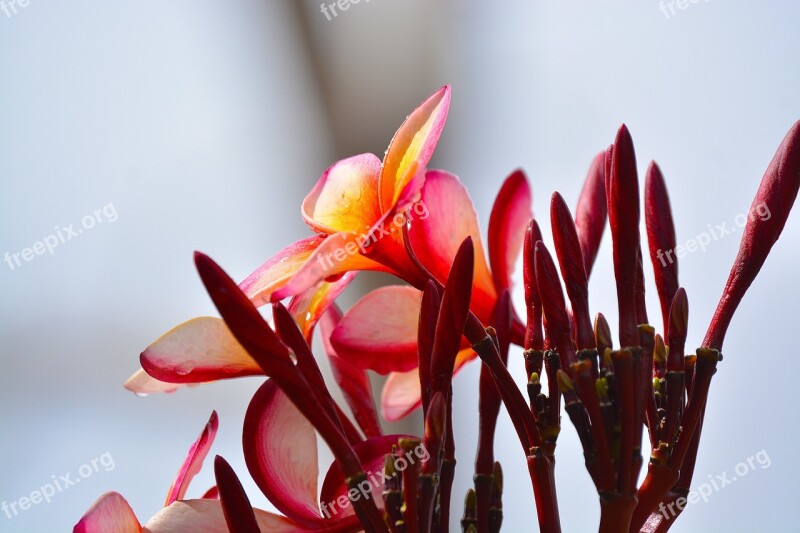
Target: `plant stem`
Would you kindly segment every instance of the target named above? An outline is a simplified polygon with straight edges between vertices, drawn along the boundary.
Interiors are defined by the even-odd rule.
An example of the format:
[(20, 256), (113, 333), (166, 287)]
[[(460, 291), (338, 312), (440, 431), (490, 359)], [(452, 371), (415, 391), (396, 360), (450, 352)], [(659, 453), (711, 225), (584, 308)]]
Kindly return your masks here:
[(551, 453), (547, 453), (542, 447), (536, 447), (528, 458), (528, 465), (532, 481), (540, 530), (543, 533), (560, 533), (561, 531), (559, 511), (554, 477), (555, 459)]

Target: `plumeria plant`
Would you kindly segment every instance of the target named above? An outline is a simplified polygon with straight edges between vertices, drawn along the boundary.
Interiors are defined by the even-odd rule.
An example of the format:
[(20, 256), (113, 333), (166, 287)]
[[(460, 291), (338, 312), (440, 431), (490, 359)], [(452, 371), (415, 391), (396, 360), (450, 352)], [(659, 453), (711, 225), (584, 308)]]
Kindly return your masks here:
[[(465, 532), (497, 532), (503, 520), (503, 475), (493, 449), (498, 414), (504, 405), (521, 445), (520, 462), (504, 468), (528, 466), (540, 531), (561, 532), (555, 481), (556, 446), (565, 411), (583, 447), (585, 465), (598, 493), (601, 512), (599, 532), (667, 532), (681, 513), (692, 482), (709, 390), (733, 314), (783, 229), (800, 186), (800, 121), (789, 131), (761, 181), (752, 206), (768, 205), (771, 217), (750, 217), (720, 302), (699, 349), (687, 352), (688, 297), (678, 280), (678, 261), (661, 261), (660, 253), (677, 248), (666, 184), (657, 165), (651, 163), (644, 182), (644, 214), (648, 245), (645, 251), (640, 238), (640, 192), (633, 143), (627, 127), (621, 126), (612, 145), (593, 160), (573, 216), (563, 198), (554, 192), (549, 206), (555, 253), (548, 251), (531, 210), (532, 193), (524, 173), (513, 172), (501, 187), (490, 217), (485, 251), (471, 199), (456, 175), (426, 168), (444, 127), (451, 90), (446, 86), (424, 101), (397, 130), (382, 161), (368, 153), (341, 160), (326, 170), (302, 204), (302, 216), (314, 235), (289, 245), (237, 285), (208, 255), (195, 253), (196, 268), (221, 317), (199, 317), (177, 326), (143, 350), (140, 369), (125, 385), (137, 394), (173, 390), (188, 385), (246, 376), (266, 377), (246, 411), (242, 445), (249, 475), (281, 514), (254, 509), (230, 465), (218, 455), (213, 462), (216, 484), (199, 498), (187, 499), (188, 485), (202, 466), (218, 428), (215, 412), (193, 446), (167, 494), (164, 508), (142, 526), (124, 498), (115, 492), (102, 496), (75, 525), (75, 533), (154, 531), (416, 532), (447, 531), (455, 511)], [(481, 362), (478, 406), (479, 432), (474, 464), (474, 487), (465, 496), (451, 494), (456, 469), (452, 377), (464, 364), (478, 357)], [(607, 220), (610, 224), (619, 321), (616, 343), (603, 313), (589, 314), (588, 283)], [(388, 272), (406, 283), (373, 290), (342, 315), (334, 301), (361, 270)], [(367, 374), (370, 370), (387, 376), (381, 398), (382, 417), (396, 421), (421, 407), (425, 426), (415, 435), (384, 435)], [(659, 333), (645, 309), (644, 255), (650, 257), (662, 313)], [(315, 330), (349, 411), (336, 403), (310, 346)], [(511, 345), (522, 346), (528, 386), (521, 390), (506, 368)], [(525, 310), (517, 314), (511, 305), (512, 270), (522, 252)], [(318, 488), (317, 435), (327, 444), (336, 459)], [(257, 309), (271, 304), (271, 324)], [(645, 481), (637, 483), (647, 460)]]

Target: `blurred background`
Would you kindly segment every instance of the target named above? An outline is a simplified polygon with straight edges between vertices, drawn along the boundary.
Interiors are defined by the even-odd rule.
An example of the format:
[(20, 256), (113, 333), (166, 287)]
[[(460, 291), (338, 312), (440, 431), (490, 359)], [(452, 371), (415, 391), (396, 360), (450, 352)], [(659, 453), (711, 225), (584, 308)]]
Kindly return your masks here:
[[(324, 169), (336, 159), (365, 151), (381, 154), (406, 114), (444, 83), (454, 87), (449, 119), (431, 167), (452, 170), (468, 185), (485, 229), (494, 196), (510, 171), (521, 166), (533, 182), (536, 211), (547, 235), (549, 195), (558, 189), (573, 206), (592, 157), (612, 142), (618, 124), (626, 122), (634, 135), (642, 176), (649, 160), (658, 160), (669, 184), (680, 244), (747, 211), (763, 172), (786, 131), (800, 116), (800, 5), (795, 2), (619, 0), (615, 2), (363, 0), (326, 16), (318, 1), (77, 1), (3, 0), (0, 11), (0, 254), (13, 254), (0, 265), (0, 501), (11, 502), (101, 456), (110, 464), (53, 497), (17, 514), (0, 512), (0, 532), (68, 531), (97, 497), (111, 489), (125, 495), (143, 523), (160, 508), (177, 468), (213, 409), (220, 413), (220, 431), (212, 452), (225, 456), (243, 479), (255, 506), (270, 508), (246, 473), (240, 439), (244, 410), (260, 379), (242, 379), (138, 399), (121, 385), (138, 367), (138, 353), (161, 334), (189, 317), (216, 313), (192, 267), (192, 250), (204, 250), (239, 280), (288, 243), (310, 234), (300, 219), (299, 204)], [(797, 321), (800, 216), (794, 212), (781, 239), (735, 318), (712, 389), (695, 478), (701, 484), (763, 450), (771, 462), (687, 509), (673, 531), (787, 531), (797, 497), (797, 407), (790, 403), (800, 365), (789, 340)], [(691, 299), (689, 346), (698, 346), (738, 249), (738, 235), (730, 235), (681, 260), (681, 280)], [(600, 511), (573, 429), (566, 418), (558, 452), (557, 480), (565, 532), (594, 531)], [(505, 521), (508, 532), (537, 530), (527, 471), (504, 411), (496, 445), (506, 476)], [(475, 444), (478, 365), (470, 365), (455, 381), (459, 473), (453, 495), (457, 506), (470, 483)], [(590, 284), (592, 308), (617, 321), (608, 234)], [(12, 255), (71, 224), (85, 231), (42, 254), (15, 264)], [(341, 299), (345, 308), (387, 277), (365, 275)], [(197, 497), (214, 482), (208, 467), (195, 480), (188, 495)], [(512, 352), (512, 374), (523, 380), (520, 351)], [(648, 285), (651, 314), (658, 320), (654, 286)], [(404, 429), (419, 432), (419, 417), (411, 416)], [(322, 473), (331, 455), (321, 450)]]

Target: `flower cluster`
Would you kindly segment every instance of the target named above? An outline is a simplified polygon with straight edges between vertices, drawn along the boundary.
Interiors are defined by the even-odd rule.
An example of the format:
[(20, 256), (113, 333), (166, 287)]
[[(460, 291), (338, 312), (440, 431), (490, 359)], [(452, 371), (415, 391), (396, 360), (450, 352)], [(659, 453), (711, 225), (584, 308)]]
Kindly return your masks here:
[[(237, 285), (210, 257), (196, 252), (196, 268), (221, 317), (199, 317), (183, 323), (159, 338), (141, 354), (141, 368), (125, 385), (138, 394), (173, 390), (187, 385), (245, 376), (267, 376), (247, 408), (242, 444), (249, 474), (281, 515), (253, 508), (232, 468), (218, 455), (213, 463), (217, 483), (199, 499), (186, 499), (188, 484), (201, 467), (217, 432), (216, 413), (191, 448), (169, 492), (163, 509), (142, 526), (123, 497), (111, 492), (100, 498), (75, 527), (76, 532), (135, 531), (317, 531), (424, 532), (449, 530), (455, 461), (452, 377), (466, 362), (480, 357), (478, 444), (474, 468), (474, 486), (465, 497), (461, 522), (463, 531), (496, 532), (503, 518), (502, 470), (493, 449), (498, 413), (504, 405), (514, 426), (531, 479), (540, 531), (557, 532), (561, 530), (554, 467), (563, 407), (583, 446), (585, 465), (600, 497), (600, 532), (665, 532), (680, 514), (666, 515), (658, 510), (684, 498), (690, 489), (709, 389), (733, 314), (783, 229), (800, 186), (800, 121), (790, 130), (763, 177), (753, 205), (769, 205), (771, 217), (749, 219), (725, 289), (701, 347), (687, 354), (688, 298), (678, 279), (678, 263), (658, 260), (659, 251), (675, 249), (676, 238), (666, 186), (658, 165), (650, 164), (644, 184), (644, 219), (662, 319), (661, 333), (651, 324), (645, 306), (639, 182), (632, 138), (623, 125), (611, 146), (593, 160), (573, 217), (563, 197), (554, 192), (549, 207), (555, 254), (548, 251), (531, 210), (532, 192), (521, 170), (507, 177), (492, 208), (485, 250), (472, 202), (457, 176), (427, 167), (443, 129), (450, 103), (450, 88), (445, 86), (420, 105), (396, 132), (382, 161), (368, 153), (341, 160), (326, 170), (302, 204), (302, 216), (314, 235), (289, 245)], [(589, 313), (588, 284), (607, 220), (611, 230), (619, 322), (616, 348), (605, 315)], [(334, 301), (361, 270), (388, 272), (407, 284), (375, 289), (342, 315)], [(384, 435), (367, 376), (369, 370), (386, 375), (380, 410), (386, 420), (396, 420), (421, 407), (425, 424), (418, 435)], [(327, 359), (350, 412), (336, 404), (310, 346), (315, 331), (319, 331)], [(528, 390), (520, 390), (506, 367), (512, 344), (523, 347)], [(525, 312), (517, 313), (511, 305), (512, 271), (522, 253)], [(318, 489), (317, 434), (336, 457)], [(645, 482), (637, 484), (644, 462), (643, 450), (650, 451)], [(272, 324), (257, 308), (271, 304)]]

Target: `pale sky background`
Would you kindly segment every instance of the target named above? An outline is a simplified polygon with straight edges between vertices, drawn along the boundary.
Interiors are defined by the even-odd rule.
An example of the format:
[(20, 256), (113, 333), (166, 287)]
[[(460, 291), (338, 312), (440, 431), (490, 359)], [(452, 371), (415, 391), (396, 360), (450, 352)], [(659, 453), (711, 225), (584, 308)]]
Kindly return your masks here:
[[(143, 523), (159, 509), (181, 460), (214, 408), (220, 413), (220, 431), (212, 452), (225, 456), (244, 481), (255, 506), (268, 506), (248, 476), (241, 453), (241, 421), (259, 379), (245, 379), (140, 399), (122, 389), (122, 383), (138, 366), (138, 352), (166, 330), (190, 317), (215, 313), (190, 261), (195, 248), (209, 253), (239, 279), (283, 246), (309, 233), (298, 213), (302, 198), (331, 161), (361, 152), (382, 153), (396, 128), (417, 103), (447, 82), (454, 87), (450, 117), (431, 167), (455, 171), (469, 187), (485, 229), (495, 193), (509, 171), (522, 166), (534, 184), (534, 207), (548, 235), (547, 210), (550, 193), (558, 189), (573, 206), (592, 156), (612, 142), (617, 126), (625, 121), (634, 135), (641, 174), (651, 159), (659, 161), (668, 183), (681, 243), (747, 210), (766, 166), (787, 130), (800, 116), (800, 5), (792, 1), (703, 0), (666, 17), (655, 0), (528, 2), (365, 0), (328, 21), (314, 1), (76, 1), (64, 3), (35, 0), (0, 20), (0, 254), (17, 252), (112, 203), (116, 216), (14, 269), (0, 263), (0, 501), (13, 501), (107, 453), (115, 468), (101, 471), (11, 519), (0, 513), (0, 532), (68, 531), (100, 494), (115, 489), (127, 497)], [(712, 389), (695, 478), (698, 485), (764, 450), (772, 465), (752, 471), (685, 512), (673, 531), (786, 531), (798, 498), (797, 411), (791, 400), (800, 366), (792, 344), (800, 292), (796, 280), (800, 246), (800, 219), (796, 212), (734, 320)], [(699, 344), (738, 247), (738, 236), (728, 236), (681, 260), (681, 282), (690, 294), (690, 347)], [(557, 478), (564, 532), (594, 531), (599, 508), (571, 425), (566, 417), (558, 450)], [(506, 414), (501, 413), (497, 452), (506, 472), (505, 525), (507, 531), (536, 530), (529, 478)], [(472, 365), (456, 378), (458, 474), (453, 501), (459, 502), (471, 480), (475, 441), (478, 365)], [(591, 284), (591, 307), (616, 319), (608, 233)], [(343, 297), (345, 307), (385, 277), (366, 276)], [(214, 482), (208, 467), (194, 481), (189, 496), (198, 496)], [(512, 373), (522, 381), (521, 355), (513, 352)], [(651, 318), (660, 324), (653, 286), (649, 289)], [(330, 456), (321, 453), (324, 473)]]

